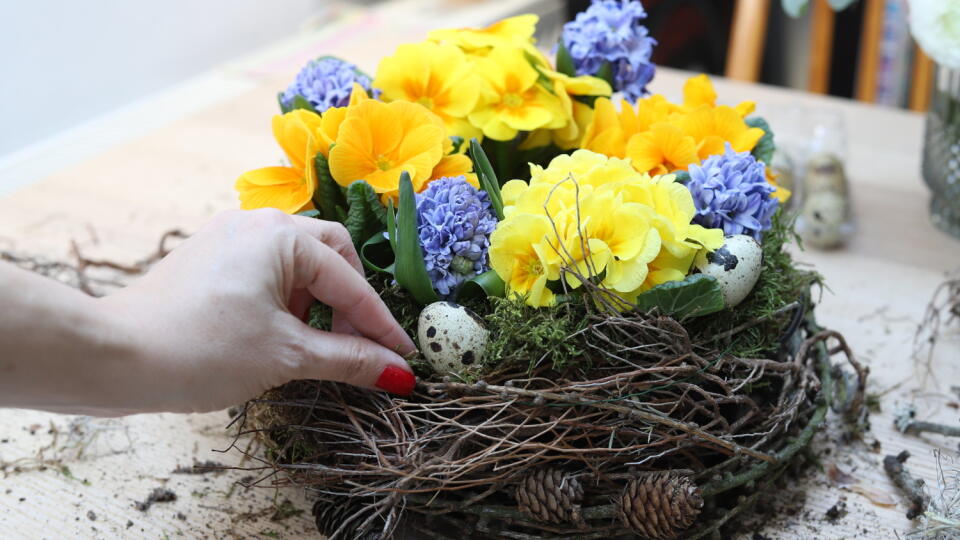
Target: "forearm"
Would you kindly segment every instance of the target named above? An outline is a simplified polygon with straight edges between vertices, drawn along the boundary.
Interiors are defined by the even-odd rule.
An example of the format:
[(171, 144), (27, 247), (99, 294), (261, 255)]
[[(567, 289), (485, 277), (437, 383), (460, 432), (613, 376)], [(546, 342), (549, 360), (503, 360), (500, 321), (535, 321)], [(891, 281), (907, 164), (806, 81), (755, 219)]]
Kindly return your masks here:
[[(150, 272), (106, 298), (95, 299), (59, 283), (0, 263), (0, 407), (34, 408), (64, 413), (118, 415), (145, 412), (188, 412), (211, 411), (236, 405), (294, 379), (317, 379), (344, 382), (406, 395), (413, 391), (417, 379), (402, 356), (416, 351), (413, 343), (366, 280), (349, 234), (341, 225), (265, 210), (223, 213), (151, 268)], [(320, 331), (303, 323), (311, 304), (317, 300), (331, 307), (339, 332)]]
[(121, 320), (103, 307), (103, 302), (62, 284), (5, 264), (0, 264), (0, 351), (0, 407), (22, 407), (62, 412), (111, 415), (129, 412), (131, 388), (128, 382), (140, 369), (128, 330)]

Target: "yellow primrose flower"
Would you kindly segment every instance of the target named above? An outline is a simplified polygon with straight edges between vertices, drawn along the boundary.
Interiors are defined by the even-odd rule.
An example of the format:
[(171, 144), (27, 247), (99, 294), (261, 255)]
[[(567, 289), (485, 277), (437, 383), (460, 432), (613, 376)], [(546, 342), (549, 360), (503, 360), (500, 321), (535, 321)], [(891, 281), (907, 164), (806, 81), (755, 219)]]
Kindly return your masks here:
[(462, 154), (450, 154), (444, 156), (433, 169), (429, 181), (423, 185), (419, 191), (421, 191), (426, 188), (430, 181), (436, 180), (443, 177), (450, 177), (463, 176), (467, 182), (477, 189), (481, 188), (476, 174), (472, 172), (473, 164), (469, 157)]
[[(625, 203), (621, 195), (610, 189), (595, 191), (582, 201), (580, 214), (586, 216), (581, 230), (572, 238), (568, 238), (567, 245), (580, 245), (579, 238), (589, 238), (592, 252), (602, 252), (591, 243), (598, 241), (609, 254), (609, 260), (594, 261), (598, 270), (602, 268), (606, 273), (601, 285), (619, 292), (630, 292), (640, 288), (646, 279), (648, 271), (647, 265), (660, 253), (661, 243), (658, 231), (651, 225), (653, 214), (652, 208), (636, 203)], [(581, 269), (580, 274), (591, 275)]]
[[(695, 256), (700, 249), (717, 249), (723, 243), (723, 232), (691, 224), (695, 211), (691, 193), (672, 176), (651, 177), (637, 172), (627, 160), (609, 157), (586, 150), (578, 150), (572, 154), (558, 156), (545, 168), (532, 165), (530, 183), (514, 180), (506, 183), (502, 189), (505, 217), (491, 238), (491, 261), (493, 252), (526, 254), (522, 268), (535, 268), (536, 272), (526, 271), (515, 277), (516, 268), (505, 261), (491, 265), (506, 282), (513, 279), (521, 288), (520, 297), (544, 280), (547, 284), (558, 279), (563, 266), (585, 277), (602, 277), (600, 285), (632, 302), (639, 293), (657, 284), (685, 277)], [(568, 286), (575, 288), (581, 285), (577, 276), (564, 272)], [(525, 236), (517, 230), (540, 222), (535, 234)], [(511, 242), (509, 249), (502, 244), (507, 236)], [(532, 253), (541, 267), (532, 266)], [(509, 235), (496, 233), (502, 229), (512, 231)], [(550, 228), (546, 229), (540, 220), (545, 219)]]
[(699, 162), (696, 143), (694, 138), (684, 132), (681, 128), (674, 124), (665, 122), (655, 123), (649, 130), (631, 136), (626, 145), (626, 153), (637, 171), (657, 175), (685, 169), (691, 164)]
[(525, 298), (526, 303), (534, 307), (549, 306), (555, 304), (555, 295), (547, 286), (548, 279), (558, 279), (560, 267), (548, 265), (545, 254), (550, 250), (548, 238), (554, 234), (549, 220), (544, 215), (522, 214), (508, 221), (500, 222), (491, 236), (491, 245), (489, 252), (491, 266), (504, 281), (511, 297), (518, 298)]
[(634, 135), (649, 130), (653, 124), (666, 121), (671, 113), (672, 105), (661, 95), (655, 95), (638, 100), (635, 109), (626, 99), (621, 99), (618, 109), (610, 99), (601, 98), (596, 101), (592, 122), (585, 129), (580, 147), (615, 157), (625, 157), (627, 152), (627, 141)]
[(364, 101), (371, 99), (360, 84), (354, 83), (347, 107), (331, 107), (322, 113), (320, 125), (316, 131), (316, 135), (321, 142), (320, 153), (325, 157), (329, 157), (329, 149), (336, 141), (339, 131), (340, 126), (346, 116), (347, 109)]
[(481, 90), (480, 102), (476, 110), (469, 115), (470, 122), (482, 130), (485, 136), (501, 141), (513, 139), (520, 131), (532, 131), (539, 128), (555, 128), (564, 126), (567, 119), (560, 100), (537, 82), (539, 75), (526, 59), (521, 49), (500, 47), (491, 51), (489, 55), (477, 62), (476, 70), (485, 82)]
[(423, 43), (401, 45), (391, 57), (384, 58), (379, 65), (373, 85), (381, 90), (380, 98), (384, 101), (404, 100), (421, 104), (442, 119), (449, 135), (457, 135), (467, 139), (480, 136), (480, 131), (465, 119), (475, 108), (478, 100), (480, 82), (474, 74), (472, 63), (458, 46), (423, 41)]
[(409, 172), (415, 190), (419, 192), (433, 176), (433, 171), (443, 157), (446, 137), (442, 120), (420, 105), (404, 101), (385, 103), (374, 100), (367, 100), (348, 108), (339, 130), (335, 145), (329, 152), (330, 171), (335, 181), (342, 186), (347, 186), (358, 180), (364, 180), (372, 186), (377, 193), (392, 197), (396, 195), (400, 176), (403, 171)]
[[(692, 196), (686, 186), (677, 182), (674, 175), (651, 176), (644, 174), (639, 180), (610, 186), (609, 189), (615, 189), (622, 193), (625, 200), (645, 205), (654, 210), (653, 226), (659, 231), (664, 250), (679, 260), (685, 259), (690, 253), (704, 247), (711, 251), (720, 247), (723, 243), (723, 231), (719, 229), (708, 229), (692, 223), (696, 210)], [(691, 256), (684, 273), (693, 260)]]
[(291, 214), (313, 207), (311, 201), (317, 182), (313, 159), (322, 145), (316, 133), (322, 123), (319, 115), (306, 110), (298, 109), (279, 116), (275, 116), (272, 121), (273, 133), (276, 140), (284, 151), (290, 163), (290, 167), (280, 166), (262, 168), (246, 172), (238, 178), (234, 187), (239, 193), (242, 209), (275, 208)]
[(747, 152), (752, 150), (764, 133), (762, 129), (748, 126), (743, 119), (733, 108), (725, 106), (710, 108), (702, 107), (686, 115), (676, 118), (675, 125), (685, 133), (697, 141), (697, 155), (701, 161), (712, 155), (722, 154), (725, 148), (724, 143), (729, 142), (736, 152)]
[(539, 17), (532, 14), (525, 14), (512, 17), (496, 22), (483, 29), (466, 28), (454, 29), (441, 29), (432, 31), (428, 35), (429, 40), (440, 43), (449, 43), (457, 46), (468, 52), (482, 51), (489, 48), (507, 45), (533, 48), (534, 36)]
[[(701, 74), (690, 78), (684, 83), (683, 92), (684, 98), (683, 105), (677, 109), (685, 112), (689, 112), (704, 106), (711, 108), (716, 106), (717, 95), (709, 78), (706, 74)], [(755, 103), (751, 101), (744, 101), (734, 107), (737, 113), (743, 118), (752, 113), (755, 109)]]
[(579, 150), (569, 155), (563, 154), (554, 158), (546, 168), (532, 163), (530, 186), (546, 185), (551, 188), (559, 184), (558, 189), (571, 190), (577, 189), (581, 190), (598, 187), (603, 185), (621, 182), (636, 178), (637, 174), (625, 160), (610, 157), (594, 152), (586, 150)]
[(610, 85), (602, 79), (590, 76), (570, 77), (564, 74), (551, 70), (545, 70), (546, 75), (552, 82), (555, 94), (559, 99), (568, 119), (566, 126), (550, 131), (551, 142), (563, 150), (570, 150), (579, 147), (585, 131), (593, 119), (593, 108), (575, 98), (583, 96), (597, 96), (608, 97), (612, 91)]

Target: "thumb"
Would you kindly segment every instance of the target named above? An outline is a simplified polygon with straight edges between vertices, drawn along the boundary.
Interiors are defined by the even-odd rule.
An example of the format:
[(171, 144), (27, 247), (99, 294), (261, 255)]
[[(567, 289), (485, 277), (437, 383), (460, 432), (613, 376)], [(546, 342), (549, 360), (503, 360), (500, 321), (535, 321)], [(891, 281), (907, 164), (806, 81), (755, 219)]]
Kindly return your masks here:
[(332, 333), (305, 327), (308, 356), (303, 363), (299, 377), (304, 378), (342, 382), (361, 387), (374, 388), (401, 395), (410, 395), (416, 384), (416, 378), (408, 364), (401, 356), (377, 343), (363, 337), (353, 335)]

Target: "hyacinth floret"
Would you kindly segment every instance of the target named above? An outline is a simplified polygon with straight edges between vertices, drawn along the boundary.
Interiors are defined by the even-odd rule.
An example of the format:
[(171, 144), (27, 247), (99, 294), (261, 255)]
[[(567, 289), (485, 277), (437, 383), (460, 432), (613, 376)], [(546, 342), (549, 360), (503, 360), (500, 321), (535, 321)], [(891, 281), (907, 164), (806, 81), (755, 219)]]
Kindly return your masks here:
[(594, 0), (587, 10), (578, 14), (574, 20), (565, 24), (561, 38), (573, 61), (577, 75), (596, 75), (607, 62), (613, 68), (613, 89), (620, 92), (632, 103), (647, 94), (646, 86), (654, 76), (655, 68), (651, 61), (652, 51), (657, 42), (649, 34), (648, 29), (639, 22), (646, 18), (646, 13), (638, 0)]
[(476, 189), (468, 183), (464, 176), (441, 178), (430, 183), (424, 191), (416, 195), (419, 238), (427, 271), (436, 292), (443, 298), (450, 298), (465, 281), (490, 269), (488, 253), (490, 243), (489, 238), (497, 223), (487, 193)]
[(358, 83), (369, 93), (373, 93), (373, 98), (379, 93), (371, 89), (371, 78), (362, 72), (353, 64), (334, 57), (323, 57), (311, 61), (303, 67), (294, 80), (281, 96), (280, 100), (285, 107), (291, 107), (297, 94), (308, 100), (317, 112), (321, 113), (332, 107), (343, 107), (348, 105), (354, 83)]
[(761, 233), (771, 227), (771, 220), (779, 205), (779, 201), (771, 195), (777, 189), (766, 180), (764, 163), (759, 161), (749, 152), (736, 153), (727, 142), (724, 154), (710, 156), (702, 165), (691, 165), (688, 170), (690, 177), (686, 185), (692, 195), (697, 211), (693, 221), (707, 228), (722, 228), (725, 235), (747, 234), (761, 242)]

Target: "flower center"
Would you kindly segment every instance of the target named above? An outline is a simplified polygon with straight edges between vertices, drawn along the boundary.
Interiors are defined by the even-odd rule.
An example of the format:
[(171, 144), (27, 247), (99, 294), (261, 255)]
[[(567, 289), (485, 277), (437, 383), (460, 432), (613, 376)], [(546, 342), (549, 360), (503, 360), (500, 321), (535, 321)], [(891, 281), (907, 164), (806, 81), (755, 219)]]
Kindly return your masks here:
[(502, 102), (508, 107), (511, 108), (515, 108), (521, 106), (524, 102), (523, 98), (519, 95), (515, 93), (508, 93), (504, 95)]
[(392, 162), (385, 156), (381, 154), (377, 157), (376, 163), (377, 167), (382, 171), (387, 171), (393, 168)]
[(434, 106), (434, 102), (432, 98), (425, 96), (419, 98), (416, 102), (421, 105), (428, 109), (433, 110)]
[(534, 275), (539, 276), (545, 272), (541, 263), (538, 259), (533, 259), (527, 262), (526, 269), (528, 275)]

